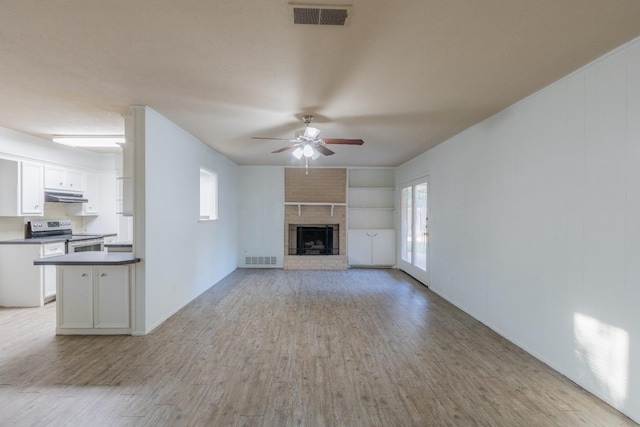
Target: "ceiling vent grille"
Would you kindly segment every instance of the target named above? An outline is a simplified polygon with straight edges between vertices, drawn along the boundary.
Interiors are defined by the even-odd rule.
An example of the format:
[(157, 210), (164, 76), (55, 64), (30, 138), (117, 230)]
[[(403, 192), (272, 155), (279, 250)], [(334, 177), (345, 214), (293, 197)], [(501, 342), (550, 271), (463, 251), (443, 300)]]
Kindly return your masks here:
[(349, 18), (351, 13), (351, 6), (332, 6), (304, 5), (290, 4), (291, 15), (293, 18), (293, 23), (297, 25), (325, 25), (344, 26), (348, 25)]

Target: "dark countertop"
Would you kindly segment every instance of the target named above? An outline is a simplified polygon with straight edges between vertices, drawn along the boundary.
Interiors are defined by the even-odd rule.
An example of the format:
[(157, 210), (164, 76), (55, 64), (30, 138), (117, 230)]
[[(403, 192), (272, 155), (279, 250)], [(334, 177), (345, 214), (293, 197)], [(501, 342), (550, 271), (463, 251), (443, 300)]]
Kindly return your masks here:
[(16, 239), (0, 241), (0, 244), (39, 244), (59, 242), (66, 242), (69, 236), (48, 236), (48, 237)]
[[(39, 244), (59, 242), (65, 242), (69, 237), (68, 235), (60, 236), (52, 236), (32, 238), (27, 238), (7, 240), (0, 241), (0, 244)], [(116, 233), (74, 233), (73, 236), (101, 236), (99, 237), (115, 236), (118, 234)]]
[(121, 265), (132, 264), (140, 262), (140, 258), (136, 258), (129, 252), (110, 252), (89, 251), (85, 252), (77, 252), (75, 253), (44, 258), (34, 259), (34, 265)]
[(132, 246), (132, 241), (121, 241), (123, 242), (119, 242), (105, 243), (104, 246), (106, 248), (115, 248), (119, 247), (126, 248), (131, 248)]

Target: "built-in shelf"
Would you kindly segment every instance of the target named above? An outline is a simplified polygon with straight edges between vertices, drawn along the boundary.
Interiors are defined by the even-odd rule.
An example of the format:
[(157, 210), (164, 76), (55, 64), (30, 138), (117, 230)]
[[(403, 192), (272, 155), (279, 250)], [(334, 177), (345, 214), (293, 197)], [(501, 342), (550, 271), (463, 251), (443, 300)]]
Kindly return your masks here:
[(348, 202), (349, 218), (348, 229), (394, 229), (395, 197), (395, 173), (393, 169), (354, 168), (349, 170)]

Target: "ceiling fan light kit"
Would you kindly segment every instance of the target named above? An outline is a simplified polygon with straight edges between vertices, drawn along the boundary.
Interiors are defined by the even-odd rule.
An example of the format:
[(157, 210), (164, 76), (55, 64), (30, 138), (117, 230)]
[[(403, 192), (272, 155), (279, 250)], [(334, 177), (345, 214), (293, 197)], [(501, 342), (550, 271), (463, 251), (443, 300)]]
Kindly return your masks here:
[(336, 153), (325, 146), (328, 144), (357, 145), (365, 144), (362, 139), (350, 139), (318, 138), (322, 130), (309, 126), (313, 119), (313, 115), (303, 115), (302, 119), (305, 125), (305, 129), (294, 133), (294, 139), (267, 137), (252, 137), (252, 139), (279, 140), (288, 141), (292, 144), (273, 151), (271, 153), (279, 153), (293, 149), (292, 155), (298, 160), (305, 156), (305, 166), (308, 170), (308, 162), (310, 157), (313, 161), (322, 155), (328, 156)]

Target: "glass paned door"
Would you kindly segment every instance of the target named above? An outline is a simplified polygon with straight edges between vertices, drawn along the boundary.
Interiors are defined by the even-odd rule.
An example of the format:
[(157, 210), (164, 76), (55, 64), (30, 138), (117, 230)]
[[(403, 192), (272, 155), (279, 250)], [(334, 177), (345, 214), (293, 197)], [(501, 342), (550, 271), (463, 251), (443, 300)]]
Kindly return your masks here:
[(428, 226), (427, 179), (428, 178), (424, 177), (406, 184), (401, 190), (401, 260), (400, 267), (410, 274), (426, 283), (427, 281), (428, 257)]
[(413, 239), (415, 243), (414, 248), (414, 265), (422, 270), (426, 272), (427, 268), (427, 253), (428, 231), (427, 196), (427, 183), (423, 182), (414, 186), (414, 207), (414, 222)]
[(412, 207), (412, 187), (410, 186), (401, 189), (401, 209), (402, 213), (401, 230), (402, 235), (401, 252), (401, 259), (410, 264), (412, 261), (412, 235), (411, 230), (413, 222), (412, 219), (413, 212)]

